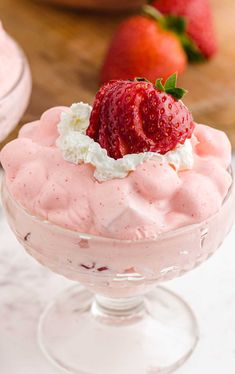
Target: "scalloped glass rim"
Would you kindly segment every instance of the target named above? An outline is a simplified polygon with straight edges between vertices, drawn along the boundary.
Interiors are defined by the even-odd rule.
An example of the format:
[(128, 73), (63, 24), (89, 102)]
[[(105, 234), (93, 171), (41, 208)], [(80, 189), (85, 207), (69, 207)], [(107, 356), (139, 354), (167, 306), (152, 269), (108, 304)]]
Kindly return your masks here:
[[(155, 241), (159, 241), (165, 238), (170, 238), (185, 232), (199, 228), (204, 224), (206, 224), (215, 218), (219, 214), (219, 210), (214, 214), (203, 221), (188, 225), (177, 228), (177, 229), (161, 233), (157, 237), (138, 240), (126, 240), (100, 236), (94, 235), (87, 233), (83, 233), (61, 226), (55, 224), (51, 222), (40, 217), (35, 216), (31, 214), (20, 204), (14, 199), (9, 190), (7, 186), (6, 180), (6, 176), (4, 175), (2, 183), (2, 189), (6, 188), (8, 193), (10, 197), (19, 208), (23, 209), (26, 215), (30, 217), (33, 220), (37, 222), (38, 221), (44, 224), (48, 224), (56, 230), (60, 232), (67, 232), (75, 236), (79, 236), (82, 239), (90, 240), (94, 240), (102, 242), (107, 242), (111, 241), (115, 243), (123, 243), (127, 244), (136, 242), (137, 243), (147, 243)], [(228, 200), (234, 189), (234, 175), (233, 171), (232, 166), (229, 166), (228, 170), (232, 178), (232, 182), (225, 198), (221, 206), (222, 208), (226, 201)]]
[(14, 91), (21, 81), (24, 75), (26, 67), (27, 67), (28, 63), (26, 56), (23, 50), (15, 40), (15, 39), (10, 36), (8, 36), (12, 39), (16, 46), (18, 50), (18, 52), (22, 60), (21, 59), (22, 64), (20, 73), (16, 80), (8, 91), (2, 96), (0, 96), (0, 104), (2, 100), (3, 101)]

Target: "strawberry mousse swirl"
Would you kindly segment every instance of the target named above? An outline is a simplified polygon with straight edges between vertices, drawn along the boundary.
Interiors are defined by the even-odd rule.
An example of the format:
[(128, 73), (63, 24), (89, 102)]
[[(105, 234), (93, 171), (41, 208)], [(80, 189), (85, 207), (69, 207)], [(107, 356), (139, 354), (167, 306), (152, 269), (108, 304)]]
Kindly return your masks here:
[[(152, 91), (152, 87), (147, 83), (132, 82), (132, 87), (138, 91), (136, 96), (128, 91), (128, 114), (135, 117), (135, 108), (131, 113), (132, 101), (141, 95), (148, 105), (148, 111), (142, 106), (142, 123), (152, 123), (143, 133), (142, 128), (125, 127), (125, 132), (120, 132), (121, 121), (114, 111), (120, 111), (120, 106), (114, 106), (115, 100), (120, 100), (120, 96), (108, 94), (104, 102), (99, 95), (95, 111), (87, 104), (74, 104), (71, 108), (63, 107), (53, 108), (44, 113), (39, 121), (27, 124), (21, 130), (18, 138), (7, 144), (0, 153), (1, 162), (5, 172), (7, 186), (14, 199), (31, 214), (63, 227), (83, 233), (109, 238), (124, 240), (154, 239), (162, 233), (205, 220), (214, 214), (220, 209), (232, 183), (232, 179), (228, 169), (231, 162), (231, 145), (225, 133), (210, 127), (192, 122), (192, 116), (182, 102), (167, 94), (167, 90), (179, 96), (181, 91), (165, 87), (158, 83), (159, 90)], [(114, 120), (112, 124), (121, 134), (111, 133), (111, 123), (104, 120), (107, 113), (111, 113)], [(111, 100), (114, 113), (100, 110), (106, 107), (107, 100)], [(152, 119), (157, 100), (159, 120)], [(166, 106), (173, 109), (176, 116), (172, 117), (172, 111), (163, 111)], [(118, 84), (122, 97), (124, 88), (119, 82)], [(130, 136), (136, 141), (127, 143)], [(148, 91), (152, 96), (148, 98)]]
[(85, 163), (93, 165), (95, 169), (94, 177), (100, 182), (116, 178), (123, 178), (127, 176), (130, 171), (136, 170), (136, 168), (147, 160), (156, 159), (161, 163), (165, 162), (172, 166), (175, 170), (183, 170), (192, 169), (193, 165), (193, 151), (191, 141), (187, 140), (183, 145), (178, 145), (173, 151), (169, 151), (164, 156), (155, 152), (144, 152), (133, 154), (128, 154), (117, 160), (107, 155), (107, 151), (91, 138), (85, 134), (89, 124), (92, 107), (87, 104), (81, 103), (71, 105), (71, 111), (62, 113), (58, 128), (60, 135), (56, 145), (61, 149), (63, 156), (65, 160), (77, 164)]

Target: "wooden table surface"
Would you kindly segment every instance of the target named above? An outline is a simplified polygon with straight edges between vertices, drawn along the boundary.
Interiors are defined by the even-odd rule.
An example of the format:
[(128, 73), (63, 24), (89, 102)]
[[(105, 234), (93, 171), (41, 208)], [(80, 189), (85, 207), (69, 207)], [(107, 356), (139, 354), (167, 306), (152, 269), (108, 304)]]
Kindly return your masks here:
[[(0, 17), (6, 29), (23, 47), (29, 59), (33, 75), (33, 91), (30, 105), (21, 122), (23, 123), (38, 118), (43, 111), (50, 107), (58, 105), (69, 105), (77, 101), (84, 101), (92, 103), (94, 95), (98, 88), (98, 82), (99, 70), (109, 41), (113, 32), (118, 24), (126, 15), (94, 14), (72, 10), (68, 10), (48, 5), (44, 2), (33, 0), (0, 0)], [(190, 91), (185, 100), (193, 112), (195, 120), (219, 127), (228, 133), (235, 149), (235, 21), (235, 0), (212, 0), (220, 47), (219, 53), (211, 62), (198, 65), (191, 65), (181, 79), (181, 84)]]

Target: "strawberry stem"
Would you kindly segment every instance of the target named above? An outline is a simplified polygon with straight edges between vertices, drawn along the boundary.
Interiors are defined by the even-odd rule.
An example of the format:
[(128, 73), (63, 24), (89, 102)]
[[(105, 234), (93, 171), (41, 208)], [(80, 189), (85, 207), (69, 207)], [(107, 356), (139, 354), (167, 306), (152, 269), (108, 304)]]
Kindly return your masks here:
[(162, 18), (164, 18), (164, 17), (161, 12), (157, 10), (157, 9), (150, 5), (144, 5), (142, 9), (144, 14), (151, 17), (152, 18), (158, 21)]

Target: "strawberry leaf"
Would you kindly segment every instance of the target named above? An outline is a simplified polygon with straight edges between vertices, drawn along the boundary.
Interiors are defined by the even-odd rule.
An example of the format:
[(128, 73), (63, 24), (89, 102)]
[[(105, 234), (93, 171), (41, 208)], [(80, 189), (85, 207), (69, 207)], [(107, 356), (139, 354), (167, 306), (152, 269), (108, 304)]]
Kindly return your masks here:
[(167, 80), (166, 80), (164, 88), (165, 88), (165, 92), (166, 91), (170, 89), (174, 89), (176, 87), (177, 81), (177, 73), (172, 74)]
[(162, 83), (162, 79), (157, 79), (155, 85), (155, 87), (161, 91), (171, 95), (172, 96), (177, 100), (180, 100), (187, 92), (185, 89), (176, 87), (177, 81), (177, 73), (173, 73), (166, 81), (164, 86)]
[(186, 20), (185, 18), (181, 16), (171, 15), (165, 15), (167, 16), (163, 16), (163, 18), (164, 22), (161, 22), (162, 25), (165, 29), (170, 30), (180, 35), (180, 34), (184, 34), (186, 30)]
[(182, 45), (187, 55), (190, 62), (202, 62), (206, 60), (205, 56), (201, 53), (199, 49), (193, 41), (193, 40), (186, 35), (182, 35), (179, 37)]
[(179, 100), (188, 92), (185, 89), (181, 88), (171, 88), (173, 89), (166, 90), (166, 94), (167, 93), (173, 96), (175, 99)]
[(161, 91), (165, 91), (165, 88), (163, 84), (162, 83), (162, 79), (157, 79), (155, 84), (156, 88), (157, 88)]

